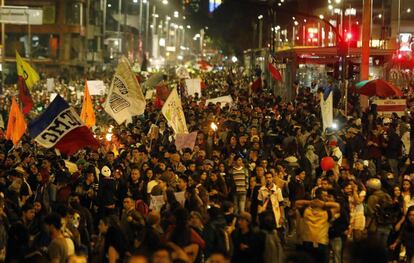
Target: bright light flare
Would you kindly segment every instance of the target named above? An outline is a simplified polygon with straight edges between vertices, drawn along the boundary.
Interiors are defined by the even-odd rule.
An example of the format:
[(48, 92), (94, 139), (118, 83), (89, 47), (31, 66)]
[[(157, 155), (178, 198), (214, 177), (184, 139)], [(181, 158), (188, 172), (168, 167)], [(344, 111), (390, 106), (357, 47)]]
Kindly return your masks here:
[(218, 127), (216, 123), (212, 122), (210, 126), (210, 127), (215, 133), (218, 129)]

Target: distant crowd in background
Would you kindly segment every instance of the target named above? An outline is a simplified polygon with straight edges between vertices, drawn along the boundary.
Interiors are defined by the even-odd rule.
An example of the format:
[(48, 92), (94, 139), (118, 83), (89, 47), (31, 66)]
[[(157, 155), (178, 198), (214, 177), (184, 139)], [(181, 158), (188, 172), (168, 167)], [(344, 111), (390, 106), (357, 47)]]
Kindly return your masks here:
[[(319, 94), (332, 87), (321, 87), (313, 94), (310, 87), (297, 87), (298, 95), (290, 102), (274, 95), (267, 83), (252, 92), (249, 78), (232, 69), (225, 68), (219, 71), (200, 74), (205, 86), (200, 94), (186, 97), (182, 81), (176, 80), (189, 132), (197, 131), (195, 147), (177, 150), (173, 134), (154, 99), (148, 99), (145, 114), (133, 118), (132, 123), (119, 126), (102, 110), (103, 96), (93, 96), (97, 123), (94, 134), (101, 144), (98, 150), (83, 149), (72, 156), (64, 156), (52, 149), (42, 148), (26, 135), (17, 147), (5, 138), (0, 128), (0, 254), (3, 262), (155, 262), (265, 263), (284, 262), (413, 262), (414, 252), (414, 150), (411, 145), (414, 139), (414, 117), (408, 110), (404, 116), (380, 117), (374, 107), (347, 117), (341, 110), (335, 109), (336, 129), (322, 130)], [(66, 84), (56, 84), (55, 90), (80, 113), (81, 101), (76, 91), (83, 91), (84, 81), (80, 79)], [(36, 103), (33, 111), (42, 112), (49, 102), (49, 94), (45, 89), (45, 82), (40, 82), (32, 93)], [(0, 97), (1, 116), (6, 124), (13, 91), (11, 86)], [(206, 99), (219, 97), (231, 94), (233, 104), (207, 104)], [(172, 85), (169, 76), (162, 85)]]

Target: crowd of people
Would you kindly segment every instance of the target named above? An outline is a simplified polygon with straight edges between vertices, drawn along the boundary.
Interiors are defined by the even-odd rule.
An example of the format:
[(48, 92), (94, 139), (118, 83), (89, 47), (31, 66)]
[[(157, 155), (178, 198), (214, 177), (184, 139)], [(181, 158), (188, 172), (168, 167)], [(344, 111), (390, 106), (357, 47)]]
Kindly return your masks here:
[[(176, 149), (173, 132), (155, 104), (148, 100), (144, 116), (135, 116), (132, 123), (119, 126), (102, 111), (97, 112), (97, 126), (93, 129), (102, 146), (97, 150), (82, 150), (72, 156), (63, 156), (53, 149), (43, 149), (25, 135), (17, 147), (5, 139), (4, 132), (0, 131), (0, 260), (7, 262), (202, 262), (219, 263), (266, 262), (411, 262), (414, 255), (414, 159), (411, 143), (414, 138), (414, 117), (407, 112), (404, 116), (393, 115), (389, 119), (378, 115), (375, 108), (346, 117), (341, 110), (334, 110), (339, 129), (322, 130), (318, 93), (311, 93), (308, 87), (299, 87), (295, 101), (287, 102), (264, 87), (252, 93), (248, 80), (225, 68), (222, 72), (203, 74), (206, 89), (194, 97), (181, 95), (182, 103), (189, 131), (198, 131), (194, 148)], [(206, 98), (230, 94), (233, 99), (232, 105), (206, 104)], [(334, 160), (334, 167), (323, 171), (319, 163), (328, 155)], [(95, 107), (100, 107), (103, 101), (99, 96), (95, 101)], [(6, 124), (8, 107), (2, 113)], [(67, 91), (66, 97), (69, 103), (71, 94)], [(219, 129), (211, 129), (213, 122)], [(106, 136), (109, 128), (112, 136)]]

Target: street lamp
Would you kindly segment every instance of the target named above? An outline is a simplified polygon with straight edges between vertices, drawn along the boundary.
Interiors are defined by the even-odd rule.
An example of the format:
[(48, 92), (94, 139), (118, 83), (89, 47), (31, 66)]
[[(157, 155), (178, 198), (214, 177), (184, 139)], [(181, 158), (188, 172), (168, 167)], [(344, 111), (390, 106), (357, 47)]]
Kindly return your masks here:
[(262, 43), (263, 27), (263, 15), (259, 15), (258, 17), (259, 23), (259, 43), (258, 47), (259, 49), (262, 48)]
[(411, 11), (411, 8), (409, 8), (405, 11), (408, 13), (412, 12)]
[(167, 5), (168, 4), (168, 0), (163, 0), (162, 3), (162, 4)]

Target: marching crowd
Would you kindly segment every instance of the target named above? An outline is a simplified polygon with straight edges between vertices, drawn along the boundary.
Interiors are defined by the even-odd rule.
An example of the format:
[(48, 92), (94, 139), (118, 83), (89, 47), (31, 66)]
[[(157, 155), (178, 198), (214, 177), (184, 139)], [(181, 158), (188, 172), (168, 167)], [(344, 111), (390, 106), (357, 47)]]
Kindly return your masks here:
[[(236, 262), (411, 262), (414, 254), (414, 158), (411, 143), (414, 138), (414, 116), (393, 114), (391, 118), (382, 118), (374, 108), (347, 118), (336, 108), (335, 113), (338, 129), (322, 130), (318, 93), (311, 93), (309, 87), (301, 87), (295, 100), (287, 103), (264, 88), (255, 92), (250, 90), (248, 81), (228, 71), (203, 75), (206, 87), (202, 95), (181, 97), (189, 132), (198, 131), (194, 147), (177, 150), (172, 132), (154, 102), (148, 102), (144, 116), (137, 116), (127, 125), (118, 126), (102, 112), (98, 113), (95, 134), (101, 145), (98, 150), (83, 149), (72, 156), (62, 156), (53, 149), (43, 149), (26, 135), (17, 147), (5, 139), (4, 132), (0, 130), (0, 260), (7, 262), (213, 262), (217, 263)], [(210, 97), (231, 94), (234, 102), (230, 105), (206, 104), (206, 94)], [(4, 108), (2, 114), (6, 124), (8, 108)], [(94, 101), (97, 108), (103, 102), (99, 98)], [(65, 97), (71, 101), (69, 92)]]

